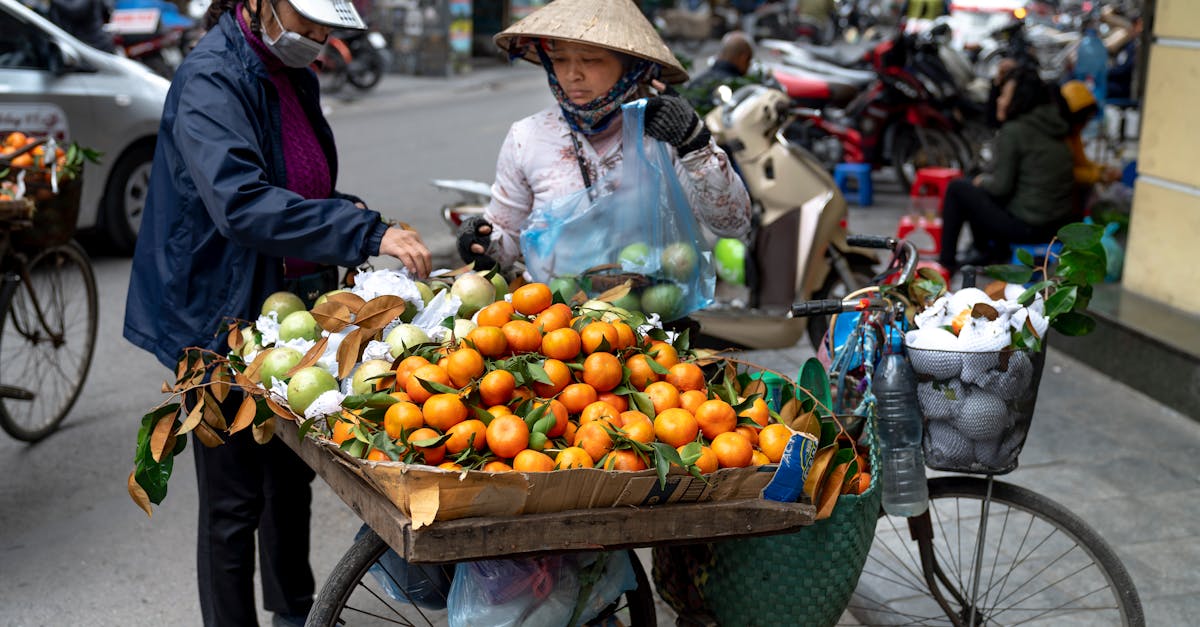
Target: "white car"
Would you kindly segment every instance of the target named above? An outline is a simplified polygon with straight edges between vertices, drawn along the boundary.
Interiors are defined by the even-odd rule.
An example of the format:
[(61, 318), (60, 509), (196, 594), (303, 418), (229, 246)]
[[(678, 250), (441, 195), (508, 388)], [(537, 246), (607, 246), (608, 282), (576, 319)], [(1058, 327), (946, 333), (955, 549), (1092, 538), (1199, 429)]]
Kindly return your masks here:
[(159, 122), (169, 83), (134, 61), (91, 48), (15, 0), (0, 0), (0, 135), (13, 131), (52, 135), (59, 141), (70, 141), (102, 153), (99, 164), (85, 165), (78, 228), (99, 230), (118, 250), (131, 251), (140, 225)]

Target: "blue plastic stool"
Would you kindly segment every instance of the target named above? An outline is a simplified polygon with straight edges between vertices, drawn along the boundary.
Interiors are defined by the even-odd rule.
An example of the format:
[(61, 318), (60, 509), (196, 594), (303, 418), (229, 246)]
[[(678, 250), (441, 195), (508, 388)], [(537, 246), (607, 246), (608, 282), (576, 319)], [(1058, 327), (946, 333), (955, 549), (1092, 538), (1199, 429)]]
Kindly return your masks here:
[[(1062, 250), (1062, 243), (1056, 240), (1052, 247), (1048, 243), (1032, 244), (1010, 244), (1010, 248), (1012, 252), (1011, 264), (1021, 264), (1018, 254), (1018, 250), (1024, 250), (1030, 253), (1035, 262), (1035, 267), (1040, 267), (1041, 263), (1050, 255), (1059, 255)], [(1031, 278), (1030, 282), (1024, 285), (1028, 286), (1043, 280), (1040, 270), (1036, 270)]]
[(844, 195), (848, 195), (847, 190), (848, 177), (852, 177), (856, 180), (858, 197), (857, 203), (861, 206), (871, 206), (873, 202), (873, 189), (871, 177), (871, 165), (867, 163), (838, 163), (834, 169), (834, 180), (839, 189)]
[(1127, 187), (1132, 188), (1138, 176), (1137, 167), (1137, 160), (1135, 159), (1127, 163), (1122, 170), (1121, 183)]

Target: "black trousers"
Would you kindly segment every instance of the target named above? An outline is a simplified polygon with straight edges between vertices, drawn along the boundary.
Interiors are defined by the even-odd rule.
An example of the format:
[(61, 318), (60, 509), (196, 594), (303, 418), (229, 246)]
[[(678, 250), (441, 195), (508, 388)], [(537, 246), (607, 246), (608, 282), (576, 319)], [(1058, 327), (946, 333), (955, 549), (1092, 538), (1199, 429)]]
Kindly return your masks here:
[(958, 179), (949, 184), (944, 201), (942, 217), (943, 227), (939, 263), (949, 269), (957, 269), (959, 265), (956, 259), (957, 244), (964, 224), (970, 224), (974, 249), (988, 256), (991, 262), (1006, 260), (1010, 243), (1030, 243), (1048, 241), (1057, 230), (1058, 224), (1038, 226), (1029, 225), (1009, 213), (1000, 200), (965, 179)]
[[(277, 437), (264, 446), (254, 442), (250, 428), (231, 436), (222, 434), (226, 442), (210, 449), (192, 437), (199, 494), (199, 519), (197, 553), (198, 589), (204, 625), (221, 627), (258, 625), (253, 583), (257, 530), (257, 550), (262, 569), (263, 606), (268, 611), (286, 614), (307, 614), (313, 602), (314, 580), (309, 560), (312, 483), (316, 474)], [(228, 422), (232, 422), (242, 397), (233, 391), (221, 406)]]

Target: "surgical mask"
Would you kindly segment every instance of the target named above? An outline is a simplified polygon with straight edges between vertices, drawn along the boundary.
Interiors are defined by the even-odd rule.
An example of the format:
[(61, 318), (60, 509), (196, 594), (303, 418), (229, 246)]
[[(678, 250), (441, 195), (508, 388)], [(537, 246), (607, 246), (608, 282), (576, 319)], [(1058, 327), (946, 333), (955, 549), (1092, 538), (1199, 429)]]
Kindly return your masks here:
[(294, 68), (303, 68), (308, 66), (316, 60), (324, 49), (324, 44), (313, 40), (295, 32), (287, 30), (280, 21), (274, 7), (272, 7), (272, 14), (281, 32), (274, 40), (263, 30), (263, 40), (269, 50), (287, 66)]

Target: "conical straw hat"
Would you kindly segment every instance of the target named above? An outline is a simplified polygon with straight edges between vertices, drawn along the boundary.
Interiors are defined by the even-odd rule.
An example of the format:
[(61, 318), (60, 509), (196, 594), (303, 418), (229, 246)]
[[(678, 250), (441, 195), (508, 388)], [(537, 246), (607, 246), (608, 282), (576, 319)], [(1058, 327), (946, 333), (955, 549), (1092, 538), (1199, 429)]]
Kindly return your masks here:
[[(688, 74), (647, 19), (631, 0), (555, 0), (496, 35), (493, 40), (504, 52), (518, 52), (512, 49), (519, 44), (521, 38), (546, 38), (594, 45), (652, 61), (662, 66), (662, 80), (667, 83), (682, 83), (688, 79)], [(540, 65), (536, 52), (530, 49), (523, 52), (524, 58)]]

